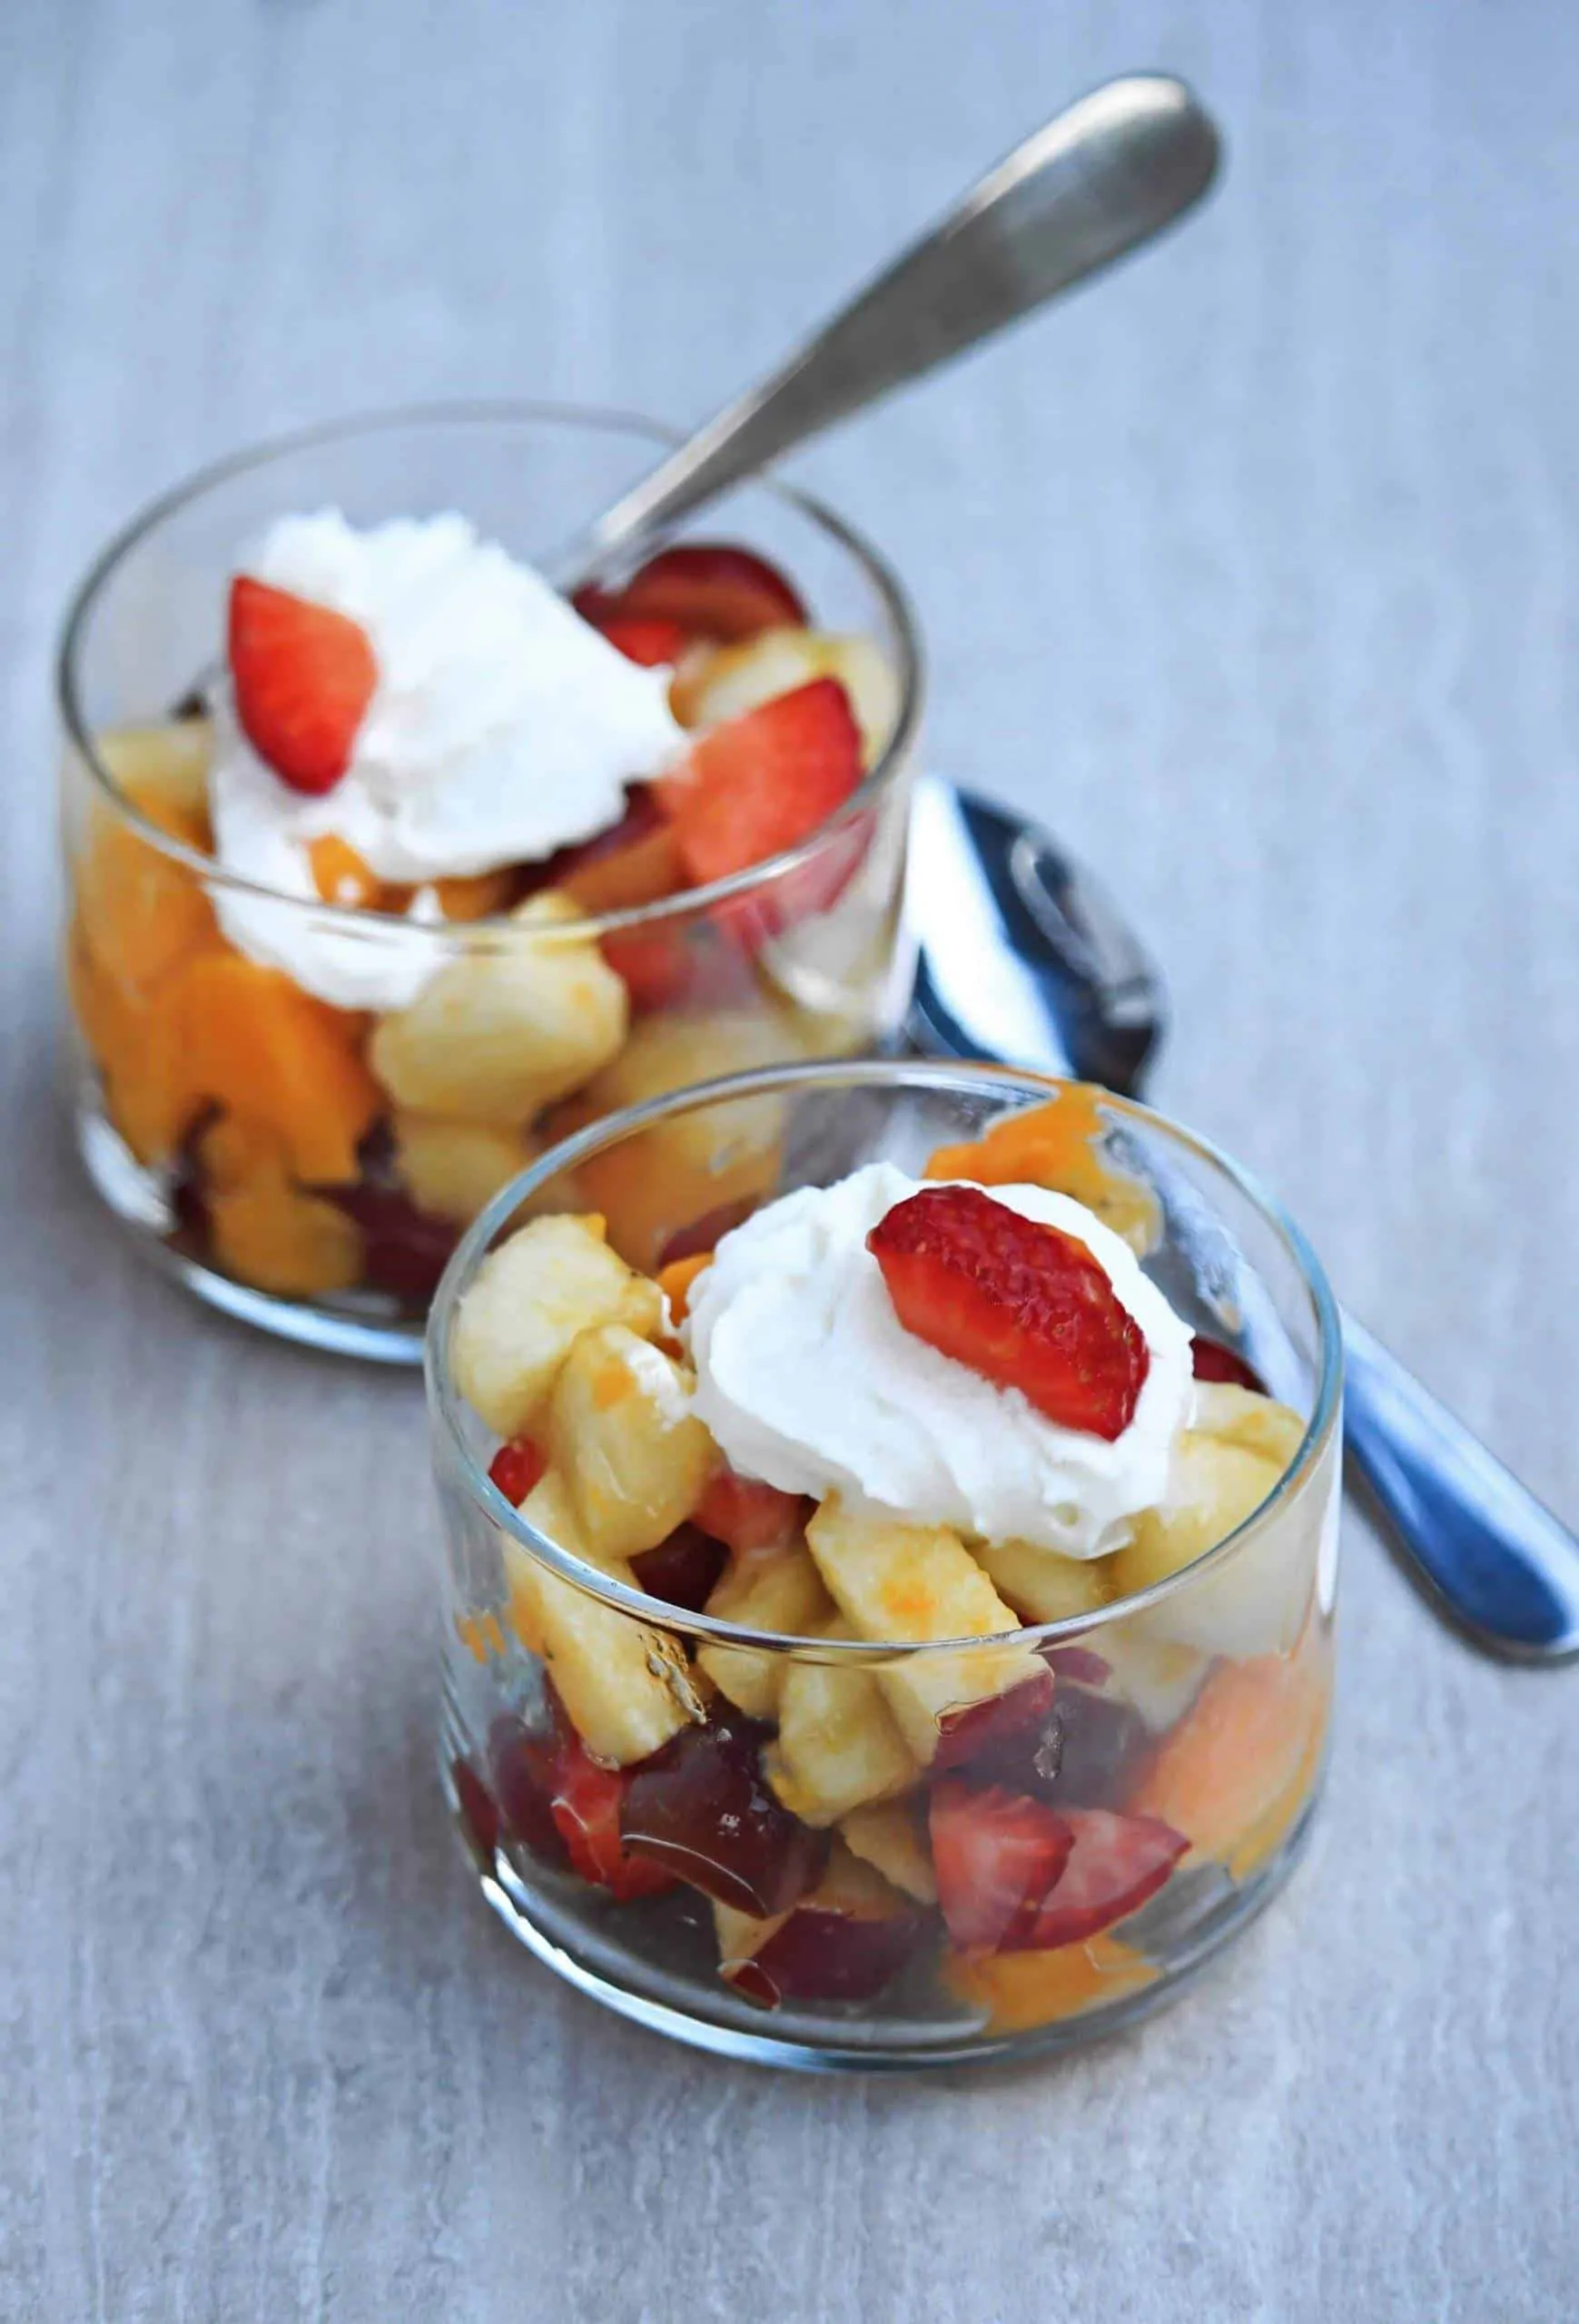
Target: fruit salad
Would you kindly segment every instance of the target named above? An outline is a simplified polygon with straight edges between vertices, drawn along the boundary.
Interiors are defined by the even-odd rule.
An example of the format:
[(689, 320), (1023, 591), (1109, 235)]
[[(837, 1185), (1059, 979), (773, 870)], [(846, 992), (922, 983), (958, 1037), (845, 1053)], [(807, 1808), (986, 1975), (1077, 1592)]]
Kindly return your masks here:
[[(567, 1128), (677, 1085), (785, 1059), (858, 1053), (893, 1030), (903, 803), (895, 785), (867, 786), (902, 721), (901, 675), (873, 636), (820, 628), (793, 581), (765, 558), (735, 543), (689, 541), (660, 548), (619, 583), (563, 596), (457, 513), (356, 527), (335, 510), (277, 517), (242, 550), (212, 622), (224, 645), (207, 675), (163, 721), (94, 733), (101, 782), (74, 832), (68, 987), (94, 1085), (92, 1111), (113, 1134), (173, 1250), (202, 1270), (278, 1301), (419, 1319), (459, 1232), (492, 1194)], [(691, 1216), (739, 1194), (726, 1159), (698, 1146), (669, 1196)], [(651, 1189), (631, 1189), (625, 1225), (637, 1242)]]
[(1110, 1153), (1108, 1100), (1072, 1087), (902, 1166), (884, 1155), (676, 1236), (650, 1272), (596, 1212), (540, 1212), (518, 1221), (467, 1275), (439, 1351), (495, 1494), (491, 1542), (450, 1513), (461, 1564), (451, 1784), (465, 1831), (502, 1900), (563, 1950), (591, 1927), (624, 1951), (630, 1988), (686, 1998), (698, 2019), (792, 2026), (791, 2039), (903, 2052), (1007, 2043), (1131, 2011), (1267, 1894), (1290, 1856), (1317, 1782), (1327, 1724), (1336, 1447), (1268, 1387), (1227, 1331), (1207, 1332), (1164, 1295), (1169, 1226), (1154, 1186)]

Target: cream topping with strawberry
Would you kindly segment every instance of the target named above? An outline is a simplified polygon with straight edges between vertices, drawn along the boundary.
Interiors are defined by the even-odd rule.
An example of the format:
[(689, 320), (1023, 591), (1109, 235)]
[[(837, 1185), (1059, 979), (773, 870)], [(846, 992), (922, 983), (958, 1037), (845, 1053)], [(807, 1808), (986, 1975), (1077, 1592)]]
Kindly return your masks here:
[(1073, 1558), (1098, 1558), (1124, 1544), (1135, 1516), (1164, 1501), (1173, 1445), (1193, 1406), (1190, 1333), (1123, 1242), (1074, 1199), (1031, 1186), (993, 1186), (991, 1203), (1069, 1237), (1090, 1256), (1132, 1328), (1140, 1384), (1113, 1437), (1052, 1420), (1017, 1386), (1002, 1384), (905, 1327), (868, 1236), (923, 1187), (890, 1163), (873, 1163), (829, 1188), (804, 1188), (769, 1206), (726, 1236), (689, 1293), (688, 1344), (698, 1378), (694, 1406), (735, 1469), (788, 1492), (856, 1497), (923, 1524), (947, 1525), (989, 1541), (1021, 1540)]
[[(210, 791), (216, 852), (222, 866), (283, 897), (317, 899), (309, 847), (329, 834), (345, 842), (380, 881), (419, 885), (413, 919), (438, 917), (429, 882), (540, 860), (619, 821), (627, 783), (660, 772), (685, 740), (667, 706), (667, 669), (638, 667), (581, 617), (548, 583), (454, 514), (355, 529), (336, 511), (280, 518), (245, 562), (250, 577), (355, 622), (370, 647), (376, 674), (341, 770), (313, 792), (296, 786), (254, 748), (231, 700), (222, 700)], [(264, 898), (222, 891), (215, 899), (224, 933), (251, 957), (284, 970), (308, 990), (342, 1008), (407, 1007), (439, 960), (431, 941), (402, 944), (387, 921), (370, 933), (338, 928)]]

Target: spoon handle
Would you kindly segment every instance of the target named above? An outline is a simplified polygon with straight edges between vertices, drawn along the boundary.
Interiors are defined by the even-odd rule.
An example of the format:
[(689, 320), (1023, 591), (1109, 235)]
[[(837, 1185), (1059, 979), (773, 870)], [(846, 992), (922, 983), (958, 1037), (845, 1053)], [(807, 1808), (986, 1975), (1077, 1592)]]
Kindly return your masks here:
[(1382, 1508), (1446, 1609), (1483, 1647), (1524, 1660), (1554, 1660), (1579, 1651), (1579, 1540), (1359, 1324), (1344, 1316), (1346, 1365), (1345, 1432), (1348, 1449)]
[(1145, 241), (1196, 202), (1212, 181), (1219, 152), (1216, 129), (1188, 87), (1166, 75), (1132, 75), (1110, 81), (1056, 117), (984, 177), (940, 223), (863, 290), (771, 377), (725, 409), (597, 521), (580, 546), (582, 571), (616, 563), (621, 551), (856, 409), (933, 369)]

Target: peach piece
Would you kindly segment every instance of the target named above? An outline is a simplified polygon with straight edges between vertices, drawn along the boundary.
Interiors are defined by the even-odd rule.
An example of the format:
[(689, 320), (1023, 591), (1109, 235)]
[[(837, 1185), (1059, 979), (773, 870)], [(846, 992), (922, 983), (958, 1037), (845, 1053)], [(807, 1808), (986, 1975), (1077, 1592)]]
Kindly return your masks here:
[(77, 928), (67, 941), (66, 975), (68, 995), (86, 1046), (100, 1073), (109, 1119), (139, 1161), (150, 1166), (173, 1153), (197, 1107), (186, 1086), (168, 1013), (140, 997), (135, 990), (98, 964)]
[(519, 875), (510, 868), (476, 875), (439, 878), (434, 884), (443, 919), (449, 922), (470, 922), (508, 912), (517, 894)]
[(1143, 1989), (1157, 1979), (1159, 1970), (1139, 1953), (1110, 1935), (1103, 1934), (1085, 1942), (1048, 1951), (1012, 1953), (970, 1959), (952, 1954), (943, 1962), (942, 1981), (962, 2003), (988, 2010), (988, 2032), (1019, 2032), (1069, 2017)]
[(1265, 1824), (1281, 1814), (1318, 1763), (1329, 1708), (1329, 1677), (1325, 1652), (1308, 1645), (1297, 1657), (1267, 1656), (1217, 1664), (1187, 1715), (1158, 1742), (1124, 1807), (1128, 1813), (1158, 1817), (1190, 1838), (1192, 1862), (1207, 1857), (1232, 1863), (1243, 1848), (1257, 1846)]
[(232, 1190), (212, 1193), (208, 1199), (213, 1256), (226, 1272), (263, 1291), (287, 1296), (303, 1296), (349, 1289), (360, 1280), (363, 1263), (362, 1237), (355, 1224), (337, 1206), (293, 1187), (284, 1177), (249, 1180)]
[(361, 1024), (303, 992), (284, 973), (257, 965), (232, 952), (214, 950), (196, 955), (173, 980), (167, 992), (189, 1087), (202, 1097), (266, 1123), (281, 1137), (294, 1177), (309, 1182), (348, 1182), (358, 1177), (357, 1145), (381, 1109), (382, 1098), (356, 1046)]
[(672, 1320), (677, 1324), (687, 1317), (690, 1288), (696, 1279), (712, 1264), (713, 1253), (708, 1251), (675, 1261), (658, 1270), (656, 1279), (660, 1289), (666, 1297)]
[(326, 833), (310, 842), (308, 852), (311, 871), (319, 896), (325, 901), (340, 907), (382, 911), (403, 908), (410, 891), (390, 889), (354, 848), (335, 833)]
[(1319, 1776), (1327, 1745), (1328, 1720), (1324, 1715), (1312, 1723), (1304, 1749), (1281, 1795), (1245, 1834), (1228, 1859), (1228, 1869), (1236, 1882), (1246, 1882), (1273, 1859), (1298, 1818)]
[[(78, 911), (84, 940), (98, 966), (109, 975), (144, 990), (153, 986), (191, 953), (219, 940), (213, 911), (198, 875), (168, 858), (104, 805), (95, 807), (76, 875)], [(150, 784), (127, 789), (127, 800), (160, 830), (206, 853), (211, 837), (205, 814), (182, 801), (169, 797)]]
[(224, 1114), (206, 1128), (198, 1141), (214, 1256), (227, 1271), (260, 1289), (285, 1295), (304, 1295), (350, 1288), (360, 1278), (363, 1262), (362, 1238), (357, 1226), (337, 1206), (291, 1185), (285, 1140), (269, 1121), (243, 1114)]
[(606, 854), (592, 856), (566, 872), (560, 886), (587, 913), (597, 914), (636, 908), (670, 896), (687, 884), (673, 826), (666, 821)]
[(1098, 1108), (1109, 1094), (1090, 1085), (1071, 1084), (1056, 1099), (1008, 1115), (989, 1128), (979, 1139), (939, 1147), (928, 1159), (924, 1174), (929, 1179), (961, 1179), (983, 1186), (1029, 1184), (1067, 1194), (1082, 1203), (1141, 1253), (1154, 1247), (1160, 1233), (1156, 1196), (1146, 1184), (1114, 1167), (1100, 1150), (1106, 1125)]

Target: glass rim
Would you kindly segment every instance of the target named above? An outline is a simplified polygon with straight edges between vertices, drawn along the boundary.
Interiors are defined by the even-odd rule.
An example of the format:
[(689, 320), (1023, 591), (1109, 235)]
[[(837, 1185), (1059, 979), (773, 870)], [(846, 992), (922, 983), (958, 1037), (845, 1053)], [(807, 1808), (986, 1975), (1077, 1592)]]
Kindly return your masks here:
[(644, 1623), (696, 1641), (777, 1654), (797, 1660), (877, 1667), (904, 1664), (918, 1656), (957, 1654), (989, 1647), (1058, 1645), (1151, 1609), (1252, 1546), (1297, 1499), (1326, 1453), (1338, 1424), (1344, 1373), (1339, 1311), (1325, 1271), (1304, 1234), (1284, 1206), (1214, 1142), (1149, 1108), (1102, 1088), (1099, 1101), (1120, 1118), (1172, 1140), (1219, 1171), (1274, 1229), (1294, 1263), (1315, 1309), (1319, 1336), (1319, 1372), (1316, 1396), (1298, 1450), (1268, 1496), (1239, 1525), (1189, 1563), (1145, 1588), (1090, 1610), (992, 1635), (903, 1641), (841, 1640), (759, 1630), (678, 1607), (628, 1586), (573, 1554), (529, 1524), (493, 1483), (464, 1440), (449, 1351), (456, 1308), (498, 1229), (552, 1177), (676, 1114), (706, 1105), (814, 1087), (950, 1088), (973, 1094), (1060, 1094), (1081, 1084), (1012, 1067), (938, 1059), (864, 1059), (770, 1066), (687, 1086), (605, 1117), (550, 1147), (498, 1193), (467, 1229), (446, 1267), (430, 1306), (424, 1348), (424, 1374), (431, 1429), (470, 1502), (535, 1561), (587, 1594)]
[[(437, 951), (478, 949), (519, 928), (508, 911), (469, 921), (426, 922), (290, 893), (231, 871), (154, 822), (123, 793), (100, 754), (82, 707), (79, 675), (87, 633), (101, 596), (127, 557), (170, 519), (215, 488), (291, 455), (408, 428), (578, 427), (610, 435), (637, 435), (671, 448), (685, 440), (683, 430), (621, 408), (541, 399), (457, 399), (377, 408), (263, 438), (195, 469), (138, 508), (94, 558), (68, 597), (53, 663), (56, 705), (68, 744), (81, 756), (100, 797), (145, 843), (214, 888), (260, 898), (366, 937), (370, 928), (387, 931), (393, 941), (432, 940)], [(656, 901), (555, 924), (555, 940), (582, 939), (651, 925), (751, 893), (814, 860), (828, 839), (871, 808), (891, 787), (914, 743), (924, 694), (924, 657), (913, 602), (886, 557), (817, 496), (774, 478), (759, 475), (748, 482), (799, 513), (853, 558), (874, 588), (894, 636), (900, 698), (893, 731), (855, 791), (802, 842), (740, 872)]]

